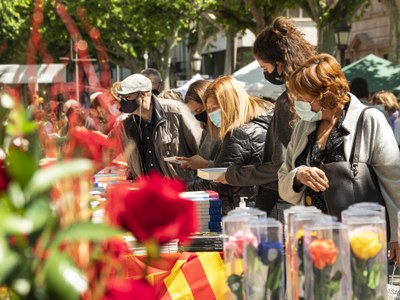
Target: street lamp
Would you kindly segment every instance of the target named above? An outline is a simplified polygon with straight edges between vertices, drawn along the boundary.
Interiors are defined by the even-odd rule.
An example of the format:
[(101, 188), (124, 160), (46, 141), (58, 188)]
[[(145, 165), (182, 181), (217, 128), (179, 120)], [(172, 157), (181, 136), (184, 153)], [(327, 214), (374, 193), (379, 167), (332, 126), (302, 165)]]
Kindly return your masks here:
[[(75, 63), (75, 83), (76, 101), (80, 102), (79, 101), (79, 93), (80, 95), (79, 88), (79, 62), (92, 61), (96, 61), (96, 59), (90, 58), (79, 58), (78, 54), (78, 50), (77, 46), (73, 47), (73, 42), (71, 38), (70, 43), (70, 57), (60, 57), (59, 59), (62, 61), (70, 61)], [(75, 52), (75, 54), (73, 57), (73, 52)]]
[(191, 62), (192, 69), (193, 69), (195, 73), (199, 73), (201, 69), (201, 66), (202, 58), (199, 54), (197, 50), (195, 50), (197, 51), (193, 54)]
[(347, 49), (351, 27), (346, 21), (344, 17), (341, 17), (339, 23), (335, 28), (335, 37), (337, 45), (340, 51), (340, 62), (342, 66), (343, 67), (345, 63), (345, 50)]
[(145, 69), (149, 68), (148, 67), (148, 60), (149, 56), (147, 50), (145, 50), (145, 52), (143, 56), (145, 64)]

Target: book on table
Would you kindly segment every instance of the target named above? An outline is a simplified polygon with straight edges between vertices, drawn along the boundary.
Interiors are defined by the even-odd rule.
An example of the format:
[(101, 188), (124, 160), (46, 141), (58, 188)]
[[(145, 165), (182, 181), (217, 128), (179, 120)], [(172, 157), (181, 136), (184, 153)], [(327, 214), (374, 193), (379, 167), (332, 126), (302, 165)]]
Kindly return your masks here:
[(197, 172), (197, 176), (203, 179), (208, 180), (214, 180), (218, 179), (221, 175), (225, 174), (227, 170), (227, 168), (205, 168), (201, 169), (198, 169)]

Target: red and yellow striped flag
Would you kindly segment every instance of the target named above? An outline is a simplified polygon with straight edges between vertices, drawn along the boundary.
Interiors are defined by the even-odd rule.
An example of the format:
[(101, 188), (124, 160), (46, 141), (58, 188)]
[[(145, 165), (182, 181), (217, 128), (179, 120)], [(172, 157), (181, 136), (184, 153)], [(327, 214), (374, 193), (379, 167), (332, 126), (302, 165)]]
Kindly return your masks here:
[[(182, 253), (161, 254), (161, 259), (152, 261), (148, 267), (146, 279), (153, 284), (156, 289), (159, 299), (167, 300), (184, 299), (225, 299), (226, 289), (226, 278), (223, 260), (219, 252), (186, 252)], [(143, 271), (146, 266), (144, 262), (145, 256), (128, 255), (125, 260), (127, 273), (130, 278), (139, 278), (143, 277)]]

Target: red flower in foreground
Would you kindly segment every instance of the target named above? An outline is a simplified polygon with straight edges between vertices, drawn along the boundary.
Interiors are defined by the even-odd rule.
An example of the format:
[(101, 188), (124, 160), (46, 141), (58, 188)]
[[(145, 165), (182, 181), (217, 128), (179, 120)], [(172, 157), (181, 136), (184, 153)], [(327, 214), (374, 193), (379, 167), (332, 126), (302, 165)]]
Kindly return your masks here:
[(102, 164), (104, 157), (104, 151), (111, 149), (115, 146), (114, 143), (107, 139), (107, 137), (97, 132), (91, 131), (85, 128), (81, 127), (77, 127), (70, 130), (69, 135), (70, 140), (66, 146), (65, 151), (67, 157), (81, 157), (93, 160), (97, 164)]
[(123, 184), (112, 186), (109, 192), (108, 214), (112, 222), (131, 232), (141, 243), (152, 239), (156, 241), (160, 244), (164, 244), (175, 238), (185, 241), (189, 235), (197, 230), (198, 222), (194, 202), (181, 198), (178, 194), (184, 190), (184, 184), (174, 179), (163, 178), (161, 175), (154, 172), (149, 177), (145, 176), (138, 178), (134, 185), (130, 184)]
[(102, 300), (123, 300), (130, 299), (157, 300), (154, 287), (149, 284), (145, 279), (136, 280), (130, 279), (124, 279), (112, 278), (107, 281), (106, 286), (106, 290)]
[(315, 240), (311, 242), (309, 249), (311, 259), (315, 267), (320, 270), (324, 269), (326, 265), (332, 265), (335, 263), (338, 252), (338, 249), (335, 244), (332, 240)]
[(8, 188), (7, 187), (10, 180), (6, 173), (6, 171), (2, 160), (0, 160), (0, 192), (4, 191)]

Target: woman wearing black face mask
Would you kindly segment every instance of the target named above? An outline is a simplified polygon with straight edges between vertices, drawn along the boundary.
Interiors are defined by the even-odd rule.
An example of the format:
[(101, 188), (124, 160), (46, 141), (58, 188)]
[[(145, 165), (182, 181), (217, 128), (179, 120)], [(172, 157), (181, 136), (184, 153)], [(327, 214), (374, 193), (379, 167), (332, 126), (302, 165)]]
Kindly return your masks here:
[(204, 93), (207, 88), (212, 82), (205, 80), (199, 80), (192, 83), (189, 87), (184, 99), (184, 102), (187, 106), (192, 112), (197, 120), (201, 123), (202, 128), (204, 129), (198, 155), (190, 157), (183, 157), (179, 158), (184, 161), (180, 166), (185, 169), (197, 169), (202, 168), (213, 167), (213, 161), (217, 152), (220, 143), (216, 140), (211, 138), (207, 131), (207, 127), (208, 117), (207, 113), (205, 109), (205, 104), (203, 99)]

